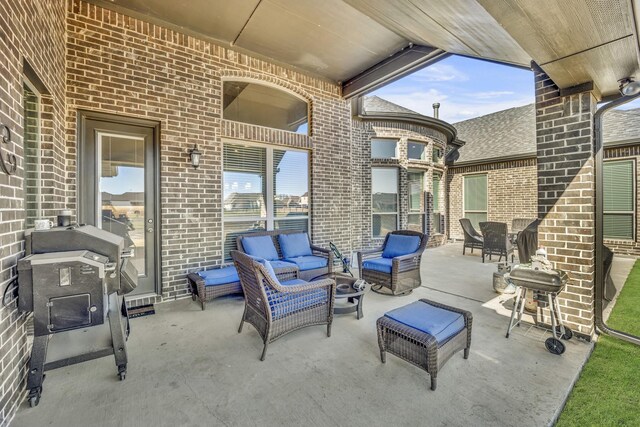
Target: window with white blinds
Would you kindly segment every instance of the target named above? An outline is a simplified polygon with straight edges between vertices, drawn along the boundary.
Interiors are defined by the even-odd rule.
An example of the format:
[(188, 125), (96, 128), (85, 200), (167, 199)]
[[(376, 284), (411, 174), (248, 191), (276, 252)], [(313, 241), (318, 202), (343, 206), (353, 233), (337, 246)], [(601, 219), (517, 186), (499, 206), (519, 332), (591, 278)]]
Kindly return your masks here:
[(469, 219), (476, 230), (479, 230), (479, 223), (487, 220), (487, 174), (480, 174), (478, 175), (468, 175), (464, 176), (463, 196), (463, 205), (464, 217)]
[(41, 124), (40, 117), (40, 95), (31, 83), (25, 81), (23, 87), (23, 95), (24, 161), (24, 165), (25, 177), (23, 183), (24, 187), (25, 207), (25, 228), (34, 227), (34, 220), (41, 217), (40, 182), (40, 128)]
[(230, 251), (236, 249), (236, 239), (238, 235), (259, 231), (279, 229), (309, 231), (309, 153), (304, 151), (276, 149), (269, 147), (236, 144), (230, 143), (223, 146), (223, 249), (225, 260), (230, 260)]
[(634, 240), (635, 231), (635, 207), (636, 203), (635, 182), (635, 160), (617, 160), (604, 162), (603, 177), (603, 233), (605, 238), (615, 239)]

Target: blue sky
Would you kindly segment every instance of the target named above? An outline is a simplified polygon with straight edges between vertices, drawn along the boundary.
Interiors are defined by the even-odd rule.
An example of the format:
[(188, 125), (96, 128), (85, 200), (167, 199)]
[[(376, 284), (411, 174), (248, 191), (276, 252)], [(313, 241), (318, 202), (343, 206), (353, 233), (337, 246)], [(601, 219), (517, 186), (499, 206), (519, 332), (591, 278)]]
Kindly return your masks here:
[(370, 93), (425, 115), (433, 116), (432, 103), (440, 102), (440, 118), (451, 123), (477, 117), (501, 110), (524, 105), (534, 102), (534, 77), (531, 71), (459, 56), (451, 56), (445, 59), (397, 81)]

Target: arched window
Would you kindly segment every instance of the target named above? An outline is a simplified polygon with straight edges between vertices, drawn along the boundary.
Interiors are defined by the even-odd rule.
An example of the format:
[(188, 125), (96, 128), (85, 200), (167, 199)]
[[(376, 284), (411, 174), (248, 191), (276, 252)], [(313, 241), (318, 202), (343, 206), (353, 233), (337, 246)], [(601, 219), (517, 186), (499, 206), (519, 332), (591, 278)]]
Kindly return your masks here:
[(288, 92), (269, 86), (247, 81), (223, 81), (223, 118), (229, 120), (304, 134), (308, 134), (308, 103), (302, 99)]

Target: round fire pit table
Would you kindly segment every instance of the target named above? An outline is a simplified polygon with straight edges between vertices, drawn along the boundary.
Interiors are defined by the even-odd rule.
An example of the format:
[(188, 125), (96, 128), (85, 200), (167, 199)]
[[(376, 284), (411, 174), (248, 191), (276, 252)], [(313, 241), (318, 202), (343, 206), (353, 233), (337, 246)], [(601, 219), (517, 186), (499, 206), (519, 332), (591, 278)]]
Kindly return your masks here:
[(357, 319), (363, 318), (363, 302), (364, 296), (369, 290), (371, 286), (370, 284), (366, 283), (364, 288), (360, 291), (353, 288), (353, 285), (358, 279), (342, 273), (329, 273), (313, 278), (312, 281), (329, 278), (336, 281), (336, 292), (335, 296), (336, 300), (347, 299), (347, 304), (339, 306), (334, 306), (334, 314), (343, 314), (357, 312)]

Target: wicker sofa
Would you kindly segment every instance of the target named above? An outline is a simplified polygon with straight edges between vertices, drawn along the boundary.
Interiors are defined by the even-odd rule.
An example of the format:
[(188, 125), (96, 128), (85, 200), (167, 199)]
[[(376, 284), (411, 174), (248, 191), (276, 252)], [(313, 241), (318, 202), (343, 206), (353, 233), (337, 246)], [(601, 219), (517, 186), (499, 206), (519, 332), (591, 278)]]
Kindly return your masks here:
[(428, 240), (428, 236), (419, 232), (408, 230), (399, 230), (388, 233), (382, 246), (373, 249), (357, 252), (360, 277), (366, 281), (375, 285), (372, 290), (378, 292), (385, 288), (393, 295), (406, 295), (421, 284), (420, 269), (421, 258)]
[(312, 245), (307, 233), (293, 230), (275, 230), (245, 234), (237, 237), (237, 247), (239, 251), (252, 256), (269, 260), (277, 274), (280, 269), (298, 268), (299, 272), (299, 279), (308, 280), (324, 274), (332, 272), (333, 264), (333, 254), (331, 250)]

